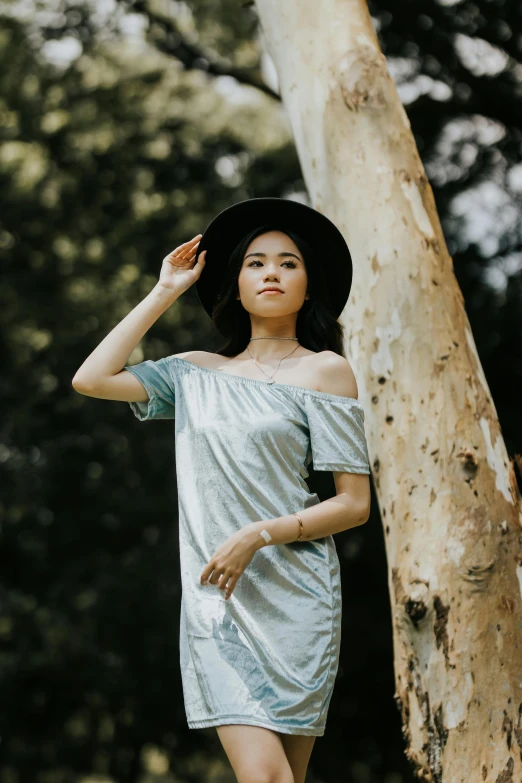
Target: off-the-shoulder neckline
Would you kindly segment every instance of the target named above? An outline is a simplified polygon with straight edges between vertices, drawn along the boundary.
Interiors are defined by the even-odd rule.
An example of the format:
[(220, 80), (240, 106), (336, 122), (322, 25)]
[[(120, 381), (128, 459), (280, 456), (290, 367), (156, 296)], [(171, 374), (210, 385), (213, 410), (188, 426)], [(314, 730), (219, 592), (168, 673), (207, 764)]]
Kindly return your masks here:
[(320, 398), (324, 398), (347, 403), (354, 405), (362, 410), (364, 410), (360, 402), (355, 398), (329, 393), (300, 386), (280, 383), (275, 382), (271, 383), (256, 379), (248, 378), (234, 374), (225, 372), (211, 368), (204, 367), (180, 357), (173, 356), (169, 359), (181, 362), (203, 372), (209, 373), (229, 379), (259, 386), (263, 386), (274, 389), (278, 388), (294, 390)]

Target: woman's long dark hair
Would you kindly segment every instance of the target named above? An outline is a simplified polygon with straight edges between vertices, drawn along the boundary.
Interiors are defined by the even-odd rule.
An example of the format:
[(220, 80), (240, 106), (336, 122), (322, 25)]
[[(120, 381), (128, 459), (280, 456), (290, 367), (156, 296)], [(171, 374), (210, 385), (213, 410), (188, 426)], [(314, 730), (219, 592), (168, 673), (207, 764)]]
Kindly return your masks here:
[(336, 319), (329, 297), (323, 270), (314, 260), (312, 249), (304, 239), (292, 231), (277, 227), (264, 225), (257, 228), (243, 237), (231, 254), (225, 272), (223, 284), (214, 304), (212, 319), (219, 332), (226, 338), (226, 342), (215, 352), (220, 355), (232, 357), (243, 352), (251, 339), (251, 327), (250, 316), (237, 297), (239, 293), (238, 279), (246, 250), (255, 237), (273, 230), (282, 231), (292, 239), (303, 256), (308, 278), (307, 290), (311, 297), (304, 302), (297, 316), (296, 335), (300, 344), (307, 349), (316, 352), (330, 350), (346, 358), (344, 352), (344, 326)]

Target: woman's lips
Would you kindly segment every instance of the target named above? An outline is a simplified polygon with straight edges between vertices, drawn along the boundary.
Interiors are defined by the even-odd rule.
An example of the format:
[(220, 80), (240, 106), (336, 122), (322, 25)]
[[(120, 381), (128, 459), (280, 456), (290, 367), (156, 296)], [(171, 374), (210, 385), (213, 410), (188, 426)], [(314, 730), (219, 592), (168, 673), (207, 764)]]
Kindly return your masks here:
[(278, 290), (272, 289), (268, 289), (261, 292), (259, 293), (264, 294), (282, 294), (283, 292)]

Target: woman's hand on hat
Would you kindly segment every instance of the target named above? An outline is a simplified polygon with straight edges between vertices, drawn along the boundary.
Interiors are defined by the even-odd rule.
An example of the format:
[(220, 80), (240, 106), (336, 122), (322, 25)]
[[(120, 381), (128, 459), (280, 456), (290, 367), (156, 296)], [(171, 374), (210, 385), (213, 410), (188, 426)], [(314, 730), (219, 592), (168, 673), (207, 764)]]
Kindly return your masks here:
[(163, 259), (158, 284), (164, 288), (179, 294), (183, 293), (198, 280), (204, 267), (205, 263), (206, 249), (201, 252), (195, 265), (194, 261), (202, 234), (198, 234), (193, 239), (180, 245)]

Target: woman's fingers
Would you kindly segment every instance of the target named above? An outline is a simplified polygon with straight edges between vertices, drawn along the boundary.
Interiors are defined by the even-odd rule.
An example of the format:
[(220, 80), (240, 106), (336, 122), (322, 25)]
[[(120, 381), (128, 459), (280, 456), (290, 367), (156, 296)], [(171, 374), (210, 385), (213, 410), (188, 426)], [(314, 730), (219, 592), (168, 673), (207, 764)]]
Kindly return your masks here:
[(221, 591), (225, 588), (227, 582), (230, 577), (230, 573), (227, 569), (227, 571), (223, 572), (219, 578), (217, 582), (217, 585)]
[(181, 245), (180, 248), (184, 250), (182, 251), (185, 252), (190, 253), (199, 242), (201, 238), (202, 234), (199, 234), (191, 240)]
[(193, 261), (194, 260), (197, 253), (197, 245), (190, 253), (185, 256), (185, 260)]
[(214, 564), (208, 563), (201, 573), (200, 580), (201, 584), (206, 584), (210, 583), (215, 584), (217, 583), (217, 576), (221, 573)]
[(177, 256), (181, 258), (184, 258), (191, 253), (199, 242), (202, 236), (203, 235), (199, 234), (191, 240), (182, 244), (173, 250), (168, 256)]
[(167, 256), (168, 261), (173, 265), (179, 267), (184, 267), (189, 265), (193, 263), (195, 257), (195, 253), (183, 255), (184, 254), (178, 254), (175, 250)]
[(209, 564), (202, 572), (200, 577), (200, 581), (203, 585), (208, 583), (219, 586), (221, 590), (225, 585), (232, 572), (232, 570), (228, 567), (219, 567), (216, 565)]
[(226, 590), (225, 597), (225, 599), (228, 599), (234, 589), (237, 582), (240, 576), (232, 575), (229, 580)]
[(225, 597), (227, 600), (232, 592), (239, 577), (234, 574), (229, 568), (221, 576), (218, 581), (217, 584), (220, 590), (225, 591)]
[(186, 242), (179, 246), (180, 249), (185, 248), (189, 246), (194, 244), (195, 242), (199, 242), (202, 236), (201, 234), (198, 234), (190, 240)]
[(194, 255), (197, 250), (197, 244), (195, 247), (191, 247), (186, 250), (176, 255), (183, 260), (190, 260)]

